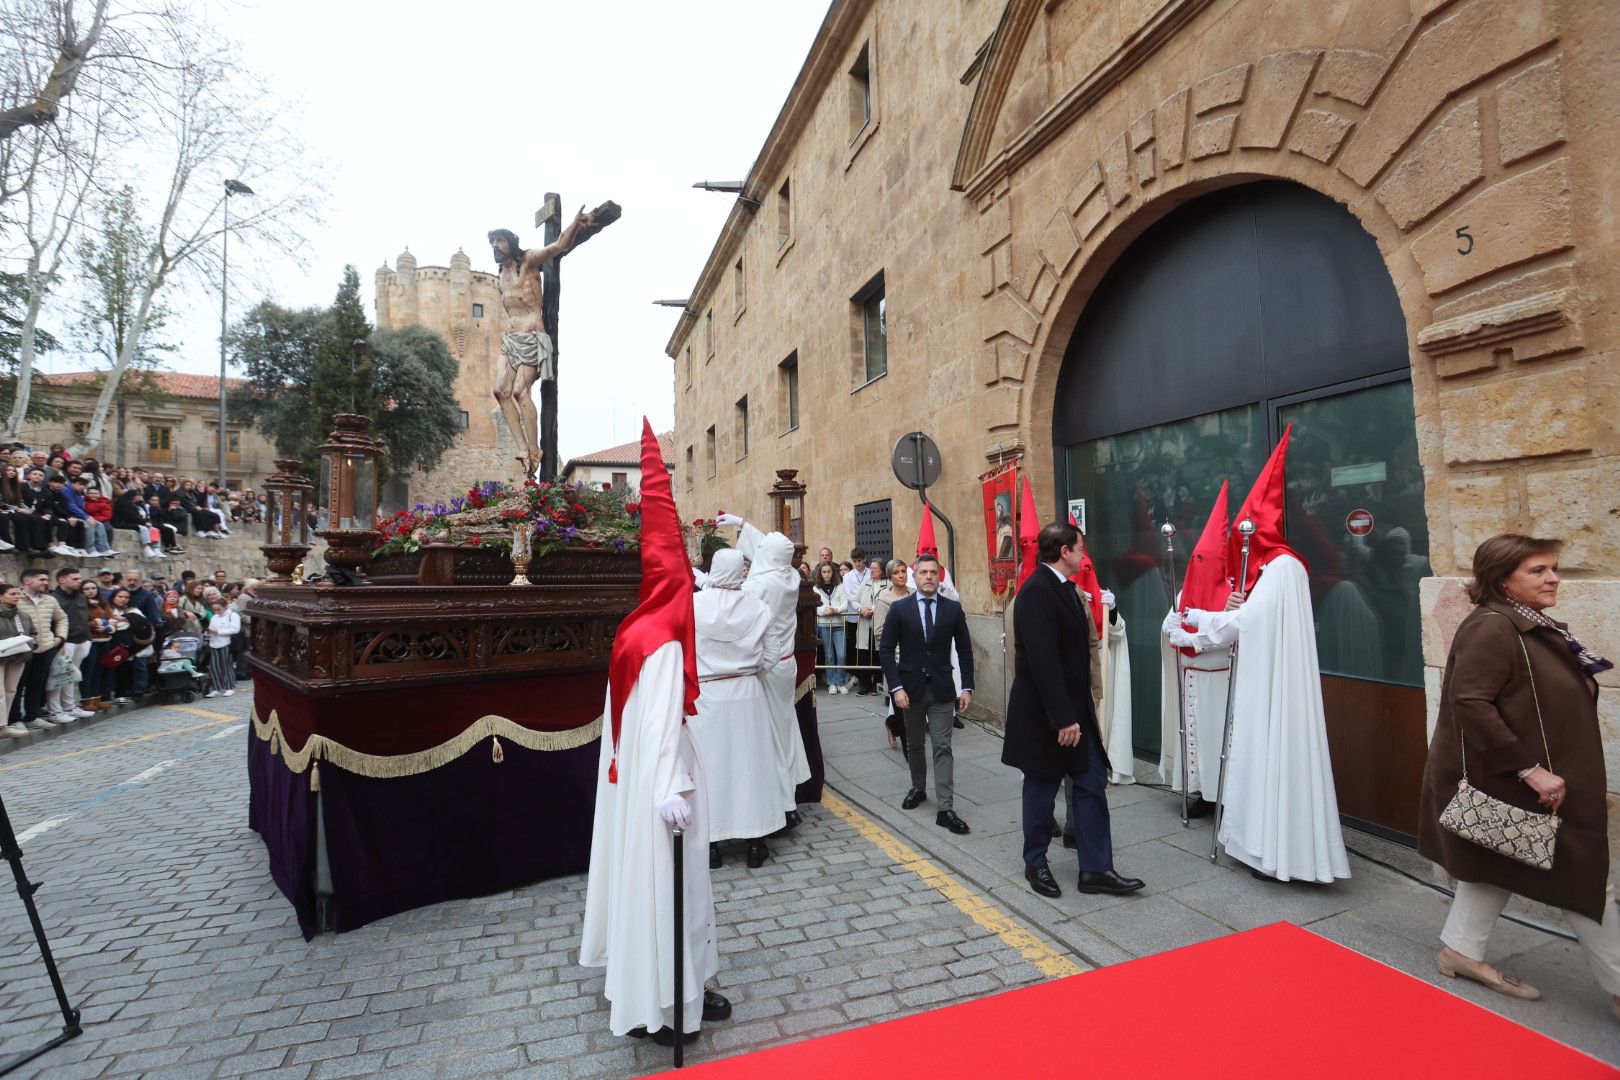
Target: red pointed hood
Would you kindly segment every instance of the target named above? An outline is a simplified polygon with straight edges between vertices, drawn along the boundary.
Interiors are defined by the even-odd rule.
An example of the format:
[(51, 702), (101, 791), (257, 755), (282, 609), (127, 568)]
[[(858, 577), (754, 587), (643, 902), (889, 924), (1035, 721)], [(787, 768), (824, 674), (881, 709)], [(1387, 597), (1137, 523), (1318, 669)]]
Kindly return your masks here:
[(1021, 477), (1022, 491), (1019, 515), (1020, 559), (1017, 586), (1021, 587), (1039, 563), (1038, 553), (1039, 517), (1031, 488), (1026, 475)]
[(672, 641), (681, 642), (684, 658), (683, 713), (692, 716), (699, 693), (696, 660), (691, 566), (685, 550), (671, 484), (656, 435), (644, 417), (641, 460), (641, 550), (642, 573), (638, 606), (621, 622), (617, 630), (610, 659), (611, 725), (614, 759), (610, 766), (609, 782), (616, 782), (616, 752), (619, 742), (623, 709), (646, 660), (659, 648)]
[[(1091, 613), (1099, 638), (1102, 636), (1105, 610), (1101, 595), (1102, 589), (1095, 568), (1094, 562), (1085, 546), (1084, 533), (1080, 537), (1082, 552), (1082, 561), (1079, 569), (1070, 579), (1082, 590), (1089, 594)], [(1072, 513), (1069, 518), (1070, 524), (1079, 527)]]
[(1231, 579), (1237, 568), (1228, 566), (1228, 543), (1230, 528), (1228, 513), (1228, 483), (1223, 481), (1205, 526), (1190, 556), (1181, 592), (1180, 611), (1195, 608), (1206, 611), (1219, 611), (1223, 609), (1232, 590)]
[(930, 504), (924, 502), (924, 509), (917, 541), (916, 552), (919, 556), (926, 553), (938, 556), (938, 550)]
[(1155, 526), (1145, 493), (1139, 485), (1132, 492), (1131, 548), (1115, 558), (1116, 587), (1126, 589), (1143, 575), (1156, 569), (1161, 565), (1158, 538), (1160, 534)]
[(1237, 527), (1245, 519), (1252, 521), (1256, 528), (1251, 541), (1248, 571), (1245, 582), (1234, 582), (1234, 588), (1247, 593), (1258, 578), (1260, 567), (1278, 554), (1286, 552), (1305, 562), (1287, 542), (1284, 526), (1286, 488), (1285, 460), (1292, 427), (1290, 423), (1234, 518), (1228, 546), (1228, 568), (1234, 579), (1242, 570), (1242, 538)]

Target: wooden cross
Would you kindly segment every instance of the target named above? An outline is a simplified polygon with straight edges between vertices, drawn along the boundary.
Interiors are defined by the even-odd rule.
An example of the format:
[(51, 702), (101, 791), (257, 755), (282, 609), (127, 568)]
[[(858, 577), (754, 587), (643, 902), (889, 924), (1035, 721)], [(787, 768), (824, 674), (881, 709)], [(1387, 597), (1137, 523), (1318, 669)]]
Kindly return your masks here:
[[(538, 480), (556, 481), (558, 473), (557, 379), (541, 381), (539, 432), (542, 457)], [(552, 340), (555, 369), (560, 380), (559, 305), (560, 295), (560, 263), (563, 256), (559, 255), (545, 263), (542, 269), (543, 323)], [(560, 238), (563, 227), (561, 197), (556, 193), (546, 193), (543, 206), (535, 214), (535, 226), (543, 228), (543, 243), (548, 246)], [(575, 235), (573, 247), (578, 247), (604, 228), (619, 219), (622, 211), (618, 204), (610, 200), (593, 210), (596, 225), (581, 227)]]

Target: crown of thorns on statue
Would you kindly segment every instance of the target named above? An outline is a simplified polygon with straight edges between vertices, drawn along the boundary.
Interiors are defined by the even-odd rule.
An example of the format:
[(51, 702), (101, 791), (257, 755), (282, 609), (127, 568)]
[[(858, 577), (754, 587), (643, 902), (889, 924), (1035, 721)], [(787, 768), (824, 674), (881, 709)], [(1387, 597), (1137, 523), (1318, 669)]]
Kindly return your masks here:
[(513, 257), (521, 257), (523, 252), (516, 234), (509, 229), (499, 228), (490, 231), (486, 236), (492, 245), (498, 238), (506, 241), (509, 254)]

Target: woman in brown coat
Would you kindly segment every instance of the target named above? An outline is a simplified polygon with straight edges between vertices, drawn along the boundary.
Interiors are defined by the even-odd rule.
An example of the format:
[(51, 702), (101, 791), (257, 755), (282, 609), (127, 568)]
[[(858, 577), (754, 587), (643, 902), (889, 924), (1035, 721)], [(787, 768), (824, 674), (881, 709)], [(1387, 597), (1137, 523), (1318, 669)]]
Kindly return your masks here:
[[(1484, 962), (1488, 936), (1512, 893), (1563, 909), (1602, 987), (1612, 996), (1611, 1011), (1620, 1020), (1620, 919), (1609, 877), (1604, 753), (1598, 724), (1596, 675), (1614, 665), (1578, 644), (1567, 628), (1543, 613), (1557, 602), (1559, 542), (1505, 533), (1483, 542), (1474, 555), (1469, 595), (1477, 607), (1460, 623), (1447, 661), (1436, 727), (1424, 774), (1418, 850), (1444, 867), (1458, 882), (1436, 962), (1442, 975), (1467, 977), (1515, 998), (1539, 1000), (1540, 992)], [(1463, 778), (1466, 759), (1468, 783), (1479, 791), (1525, 810), (1556, 813), (1560, 817), (1553, 866), (1547, 871), (1522, 864), (1443, 829), (1438, 820)]]

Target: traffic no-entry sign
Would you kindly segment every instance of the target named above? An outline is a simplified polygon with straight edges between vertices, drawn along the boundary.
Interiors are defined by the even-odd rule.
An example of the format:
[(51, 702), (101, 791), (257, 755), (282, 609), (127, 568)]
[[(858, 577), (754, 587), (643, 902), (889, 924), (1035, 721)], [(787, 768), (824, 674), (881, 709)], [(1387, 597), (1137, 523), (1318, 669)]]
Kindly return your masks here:
[(1359, 537), (1369, 535), (1373, 529), (1374, 523), (1373, 515), (1365, 509), (1356, 509), (1347, 516), (1345, 524), (1346, 529), (1351, 535)]

